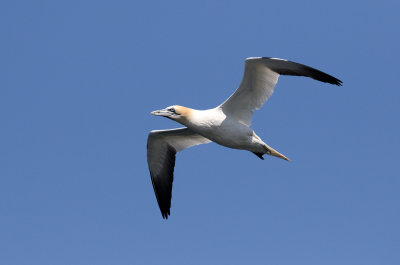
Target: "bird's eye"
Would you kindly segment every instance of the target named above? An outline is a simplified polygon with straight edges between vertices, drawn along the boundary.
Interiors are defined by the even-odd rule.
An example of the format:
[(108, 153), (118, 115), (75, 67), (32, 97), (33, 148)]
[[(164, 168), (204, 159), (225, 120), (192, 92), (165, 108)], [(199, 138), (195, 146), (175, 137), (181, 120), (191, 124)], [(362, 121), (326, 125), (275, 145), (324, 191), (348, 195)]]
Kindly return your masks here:
[(173, 108), (168, 108), (170, 109), (166, 109), (169, 111), (175, 113), (175, 109)]

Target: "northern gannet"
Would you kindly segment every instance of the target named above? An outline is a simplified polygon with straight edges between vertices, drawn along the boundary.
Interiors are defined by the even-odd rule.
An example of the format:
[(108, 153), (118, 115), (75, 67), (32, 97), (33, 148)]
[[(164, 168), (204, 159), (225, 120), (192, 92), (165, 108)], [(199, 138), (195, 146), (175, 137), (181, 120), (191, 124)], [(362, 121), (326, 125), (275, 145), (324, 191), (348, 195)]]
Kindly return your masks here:
[(261, 107), (271, 95), (280, 75), (306, 76), (319, 81), (341, 86), (342, 81), (316, 69), (297, 63), (282, 59), (265, 57), (250, 57), (245, 60), (244, 74), (240, 86), (225, 102), (213, 109), (198, 110), (176, 105), (170, 106), (164, 109), (150, 112), (154, 115), (166, 117), (180, 123), (186, 127), (176, 129), (164, 130), (154, 130), (149, 133), (147, 145), (147, 159), (152, 182), (159, 207), (163, 218), (167, 219), (170, 213), (173, 177), (176, 153), (192, 146), (213, 142), (229, 148), (247, 150), (254, 153), (262, 160), (264, 154), (270, 155), (290, 161), (287, 157), (270, 147), (250, 128), (253, 112)]

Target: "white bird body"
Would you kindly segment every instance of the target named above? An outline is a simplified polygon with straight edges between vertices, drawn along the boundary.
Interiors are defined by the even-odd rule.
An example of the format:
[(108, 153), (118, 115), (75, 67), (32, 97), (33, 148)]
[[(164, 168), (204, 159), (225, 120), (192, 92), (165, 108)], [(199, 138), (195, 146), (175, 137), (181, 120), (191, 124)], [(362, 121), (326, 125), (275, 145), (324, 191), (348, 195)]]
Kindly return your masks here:
[(253, 133), (253, 130), (247, 126), (239, 122), (235, 119), (224, 114), (221, 108), (213, 108), (215, 109), (201, 110), (197, 110), (191, 109), (191, 115), (187, 122), (181, 123), (195, 132), (212, 141), (224, 146), (236, 149), (243, 149), (251, 151), (250, 146)]
[(183, 125), (202, 136), (216, 143), (229, 148), (245, 150), (257, 153), (263, 153), (273, 154), (275, 156), (288, 160), (290, 160), (270, 147), (260, 139), (250, 127), (231, 116), (227, 116), (223, 111), (221, 107), (205, 110), (200, 110), (190, 109), (190, 115), (187, 121), (181, 122)]
[(244, 75), (239, 87), (227, 100), (216, 108), (204, 110), (198, 110), (176, 105), (168, 107), (162, 110), (154, 111), (150, 114), (166, 117), (178, 122), (187, 127), (178, 129), (155, 131), (150, 132), (147, 147), (148, 153), (147, 157), (152, 181), (158, 203), (163, 217), (167, 218), (170, 213), (172, 184), (176, 153), (191, 146), (213, 142), (229, 148), (247, 150), (252, 152), (262, 159), (264, 154), (275, 156), (290, 161), (289, 159), (272, 148), (262, 141), (250, 127), (254, 110), (259, 109), (271, 95), (280, 75), (288, 75), (307, 76), (320, 81), (337, 85), (341, 85), (341, 81), (331, 76), (313, 68), (300, 64), (280, 59), (261, 57), (254, 57), (246, 59)]

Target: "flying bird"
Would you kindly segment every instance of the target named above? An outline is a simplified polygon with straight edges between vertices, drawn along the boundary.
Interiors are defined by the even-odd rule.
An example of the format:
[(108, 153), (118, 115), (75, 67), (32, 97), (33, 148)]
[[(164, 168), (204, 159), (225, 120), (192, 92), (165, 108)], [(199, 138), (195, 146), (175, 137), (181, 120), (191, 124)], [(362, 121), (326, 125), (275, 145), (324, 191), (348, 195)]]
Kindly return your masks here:
[(166, 130), (154, 130), (149, 133), (147, 145), (147, 159), (152, 182), (158, 204), (163, 218), (167, 219), (170, 213), (173, 177), (176, 153), (192, 146), (213, 142), (229, 148), (247, 150), (253, 153), (262, 160), (264, 154), (290, 161), (288, 158), (268, 145), (250, 128), (253, 113), (263, 105), (272, 94), (280, 75), (305, 76), (323, 82), (341, 86), (342, 81), (332, 76), (311, 67), (290, 61), (276, 58), (264, 57), (250, 57), (245, 60), (244, 74), (240, 85), (234, 93), (222, 104), (212, 109), (202, 110), (197, 110), (177, 105), (170, 106), (164, 109), (150, 112), (154, 115), (166, 117), (186, 126), (182, 128)]

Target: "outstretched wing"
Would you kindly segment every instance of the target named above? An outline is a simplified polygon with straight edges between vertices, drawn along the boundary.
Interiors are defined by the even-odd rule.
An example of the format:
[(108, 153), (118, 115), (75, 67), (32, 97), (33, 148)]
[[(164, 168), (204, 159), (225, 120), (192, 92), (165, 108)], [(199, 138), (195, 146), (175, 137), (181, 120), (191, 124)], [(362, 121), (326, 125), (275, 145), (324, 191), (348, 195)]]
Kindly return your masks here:
[(342, 82), (334, 77), (318, 70), (301, 64), (277, 58), (261, 57), (246, 58), (244, 73), (240, 86), (226, 101), (219, 106), (226, 113), (234, 117), (239, 121), (249, 126), (250, 126), (252, 117), (254, 110), (261, 108), (262, 106), (272, 94), (279, 77), (279, 75), (283, 75), (304, 76), (312, 78), (316, 80), (340, 86)]
[(148, 137), (147, 148), (147, 157), (152, 183), (160, 210), (163, 218), (167, 219), (170, 214), (171, 201), (173, 177), (176, 153), (184, 149), (197, 145), (211, 142), (210, 140), (194, 132), (187, 128), (178, 128), (180, 129), (163, 130), (151, 131)]

